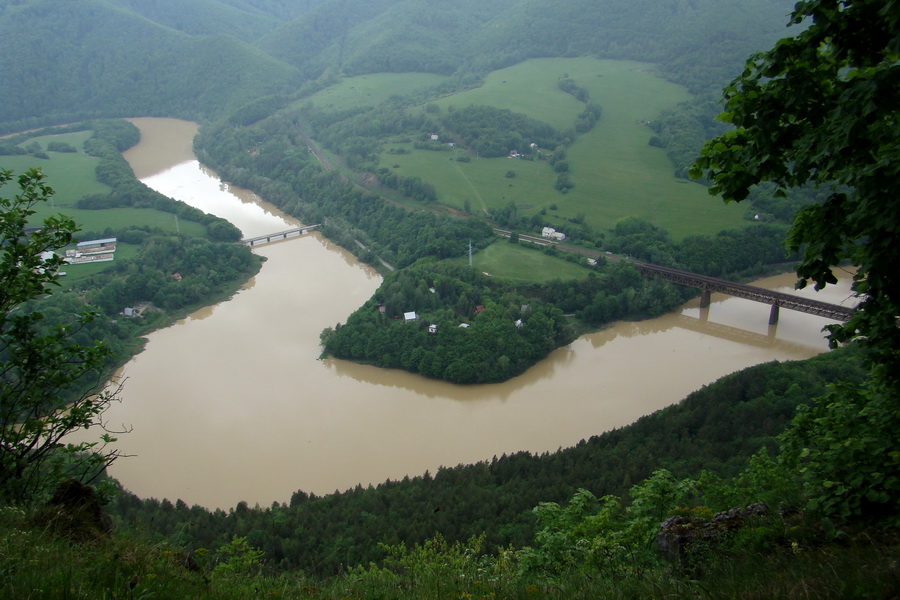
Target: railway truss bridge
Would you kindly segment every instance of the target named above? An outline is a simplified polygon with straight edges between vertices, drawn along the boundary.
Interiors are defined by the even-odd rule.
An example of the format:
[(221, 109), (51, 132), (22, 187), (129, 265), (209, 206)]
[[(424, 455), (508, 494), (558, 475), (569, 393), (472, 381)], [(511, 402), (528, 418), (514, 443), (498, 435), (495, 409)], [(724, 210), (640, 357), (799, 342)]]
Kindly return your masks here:
[(852, 308), (801, 297), (794, 295), (736, 283), (721, 279), (648, 263), (637, 263), (636, 266), (643, 275), (702, 290), (700, 308), (709, 306), (711, 293), (716, 292), (751, 300), (771, 305), (769, 325), (777, 324), (780, 307), (819, 316), (838, 321), (845, 322), (853, 316), (854, 312)]

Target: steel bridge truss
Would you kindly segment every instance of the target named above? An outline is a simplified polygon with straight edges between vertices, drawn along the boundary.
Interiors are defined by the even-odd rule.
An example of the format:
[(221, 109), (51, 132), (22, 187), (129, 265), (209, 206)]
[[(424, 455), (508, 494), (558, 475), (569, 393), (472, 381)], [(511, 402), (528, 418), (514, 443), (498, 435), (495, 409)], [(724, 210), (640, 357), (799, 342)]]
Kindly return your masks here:
[(721, 279), (648, 263), (640, 263), (636, 266), (643, 275), (702, 290), (705, 294), (701, 303), (704, 306), (708, 304), (710, 293), (721, 293), (766, 304), (773, 306), (773, 323), (777, 318), (777, 308), (783, 308), (815, 315), (842, 322), (848, 321), (855, 311), (851, 308), (757, 287), (740, 284)]

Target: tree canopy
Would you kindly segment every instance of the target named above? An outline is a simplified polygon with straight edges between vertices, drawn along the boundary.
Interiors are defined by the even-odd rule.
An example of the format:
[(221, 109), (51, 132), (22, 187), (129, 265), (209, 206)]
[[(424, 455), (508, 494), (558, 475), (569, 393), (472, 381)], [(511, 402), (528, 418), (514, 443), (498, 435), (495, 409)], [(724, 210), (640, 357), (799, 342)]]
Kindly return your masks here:
[(819, 288), (836, 281), (832, 270), (846, 260), (857, 267), (854, 290), (863, 299), (855, 317), (843, 326), (831, 326), (833, 344), (861, 337), (873, 351), (873, 358), (896, 385), (900, 376), (900, 329), (896, 326), (900, 308), (900, 282), (896, 275), (900, 249), (895, 242), (900, 226), (900, 209), (895, 199), (900, 177), (900, 3), (895, 0), (809, 0), (798, 3), (790, 19), (793, 26), (812, 22), (796, 36), (781, 40), (771, 50), (751, 56), (742, 74), (724, 90), (725, 110), (719, 118), (735, 128), (707, 142), (691, 173), (695, 177), (705, 176), (711, 184), (710, 192), (730, 201), (744, 201), (753, 185), (771, 181), (782, 196), (790, 188), (812, 185), (828, 191), (826, 201), (808, 206), (796, 214), (788, 240), (792, 249), (803, 253), (798, 272), (802, 286), (811, 280)]

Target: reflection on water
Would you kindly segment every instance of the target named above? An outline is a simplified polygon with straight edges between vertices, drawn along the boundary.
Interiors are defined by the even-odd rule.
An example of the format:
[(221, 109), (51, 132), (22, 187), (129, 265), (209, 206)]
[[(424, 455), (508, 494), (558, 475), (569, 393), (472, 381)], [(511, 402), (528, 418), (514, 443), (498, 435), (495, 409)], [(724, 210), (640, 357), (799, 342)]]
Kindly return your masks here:
[[(784, 310), (772, 344), (747, 343), (734, 329), (768, 337), (768, 306), (741, 300), (716, 298), (705, 323), (686, 325), (682, 313), (697, 321), (701, 313), (690, 303), (681, 311), (651, 321), (618, 324), (561, 348), (519, 377), (497, 385), (457, 386), (409, 374), (334, 360), (319, 360), (319, 332), (342, 321), (374, 293), (381, 280), (377, 273), (317, 234), (254, 248), (267, 259), (259, 274), (230, 300), (150, 336), (145, 350), (125, 367), (128, 379), (121, 404), (113, 406), (112, 422), (132, 424), (135, 430), (120, 441), (122, 451), (139, 456), (114, 463), (112, 473), (139, 496), (177, 498), (211, 507), (230, 507), (240, 500), (263, 504), (287, 500), (297, 488), (321, 494), (463, 463), (471, 463), (514, 451), (550, 452), (609, 429), (623, 426), (730, 372), (759, 362), (807, 358), (827, 348), (819, 331), (825, 320)], [(190, 187), (179, 169), (162, 169), (146, 180), (163, 189)], [(167, 127), (168, 120), (141, 120), (142, 131)], [(216, 201), (216, 209), (246, 215), (223, 198)], [(760, 282), (764, 287), (793, 285), (776, 279)], [(187, 168), (207, 179), (200, 167)], [(230, 203), (241, 207), (249, 206), (236, 198)], [(235, 222), (247, 233), (248, 222)], [(703, 330), (720, 324), (722, 331)]]

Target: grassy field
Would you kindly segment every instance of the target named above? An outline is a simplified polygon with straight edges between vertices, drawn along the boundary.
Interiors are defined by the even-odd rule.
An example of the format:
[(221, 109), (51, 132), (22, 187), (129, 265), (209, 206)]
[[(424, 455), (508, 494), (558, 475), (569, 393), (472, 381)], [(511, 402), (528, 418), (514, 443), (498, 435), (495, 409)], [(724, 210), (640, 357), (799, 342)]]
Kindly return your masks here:
[(364, 106), (377, 106), (395, 95), (403, 95), (434, 86), (447, 79), (443, 76), (424, 73), (377, 73), (347, 78), (336, 84), (299, 101), (299, 106), (310, 102), (320, 108), (330, 110), (344, 110)]
[[(104, 194), (110, 191), (109, 187), (97, 181), (94, 172), (100, 160), (82, 153), (64, 153), (48, 152), (50, 159), (41, 159), (30, 156), (0, 156), (0, 167), (7, 169), (19, 174), (30, 168), (39, 168), (47, 175), (47, 181), (54, 191), (53, 202), (58, 208), (71, 206), (83, 196), (91, 194)], [(7, 192), (11, 189), (7, 186)]]
[[(529, 248), (519, 244), (512, 244), (505, 240), (499, 240), (473, 256), (473, 267), (492, 276), (534, 283), (542, 283), (555, 279), (569, 280), (587, 277), (591, 269), (556, 257), (550, 256), (537, 249)], [(461, 258), (450, 262), (464, 262)]]
[[(64, 141), (80, 150), (76, 153), (47, 152), (49, 159), (41, 159), (30, 156), (0, 156), (0, 167), (11, 170), (16, 176), (30, 168), (40, 168), (47, 177), (46, 181), (54, 191), (51, 202), (37, 207), (31, 222), (38, 223), (48, 216), (61, 213), (74, 219), (84, 232), (100, 232), (107, 228), (118, 229), (134, 225), (145, 225), (175, 232), (177, 227), (181, 232), (190, 235), (201, 236), (205, 234), (205, 225), (183, 220), (176, 224), (173, 214), (150, 209), (120, 208), (101, 210), (81, 210), (74, 207), (77, 201), (85, 195), (109, 193), (110, 188), (96, 180), (95, 171), (100, 159), (85, 154), (81, 151), (82, 143), (92, 135), (91, 130), (72, 133), (31, 138), (23, 146), (36, 141), (46, 150), (49, 141)], [(3, 192), (12, 193), (15, 184), (10, 183)]]
[[(559, 208), (546, 216), (547, 224), (565, 232), (567, 221), (583, 213), (587, 223), (601, 230), (610, 228), (626, 216), (639, 216), (669, 230), (676, 240), (693, 233), (711, 233), (743, 224), (742, 211), (709, 197), (704, 187), (673, 177), (673, 166), (662, 149), (647, 145), (653, 133), (646, 124), (663, 110), (690, 99), (686, 90), (654, 75), (652, 65), (625, 61), (603, 61), (590, 58), (569, 59), (535, 59), (489, 74), (483, 86), (436, 101), (443, 111), (475, 104), (487, 104), (520, 112), (563, 129), (572, 126), (583, 105), (557, 88), (558, 79), (566, 74), (589, 91), (593, 103), (603, 106), (603, 116), (592, 131), (579, 137), (567, 152), (574, 188), (564, 195), (552, 188), (557, 176), (547, 163), (502, 158), (482, 159), (474, 157), (467, 163), (454, 161), (461, 152), (414, 151), (409, 154), (391, 154), (390, 148), (412, 149), (410, 145), (387, 144), (380, 162), (404, 177), (418, 176), (434, 185), (442, 203), (462, 209), (467, 199), (473, 212), (516, 203), (527, 217), (554, 204)], [(507, 170), (515, 170), (516, 178), (505, 177)]]
[(152, 228), (158, 227), (166, 231), (173, 232), (179, 231), (190, 236), (205, 236), (206, 229), (204, 225), (183, 219), (176, 222), (173, 214), (158, 210), (137, 208), (118, 208), (99, 210), (84, 210), (62, 207), (57, 202), (55, 210), (48, 205), (40, 206), (33, 219), (39, 221), (49, 215), (58, 213), (73, 218), (82, 231), (99, 233), (107, 228), (120, 229), (132, 226), (148, 226)]

